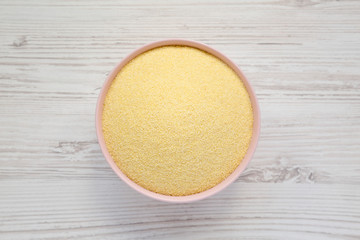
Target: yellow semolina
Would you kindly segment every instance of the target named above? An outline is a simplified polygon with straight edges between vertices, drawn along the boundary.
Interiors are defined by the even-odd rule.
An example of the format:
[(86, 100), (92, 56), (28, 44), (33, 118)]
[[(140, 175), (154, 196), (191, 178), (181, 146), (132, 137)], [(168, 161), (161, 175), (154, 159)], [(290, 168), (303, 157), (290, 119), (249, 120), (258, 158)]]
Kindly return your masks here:
[(111, 156), (120, 170), (136, 183), (144, 188), (157, 193), (174, 196), (182, 196), (194, 194), (210, 189), (226, 179), (238, 166), (244, 157), (251, 141), (253, 124), (253, 114), (250, 99), (245, 87), (238, 75), (227, 65), (217, 57), (196, 48), (184, 46), (163, 46), (148, 51), (139, 55), (122, 68), (112, 83), (105, 100), (102, 118), (102, 125), (106, 146)]

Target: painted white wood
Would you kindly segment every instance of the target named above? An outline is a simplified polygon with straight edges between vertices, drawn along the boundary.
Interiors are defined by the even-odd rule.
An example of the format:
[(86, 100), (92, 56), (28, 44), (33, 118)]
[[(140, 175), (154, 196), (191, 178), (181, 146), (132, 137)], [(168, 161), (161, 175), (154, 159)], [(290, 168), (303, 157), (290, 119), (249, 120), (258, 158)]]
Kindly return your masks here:
[[(0, 239), (240, 239), (360, 239), (360, 1), (292, 1), (288, 0), (238, 1), (49, 1), (1, 0), (0, 5)], [(117, 178), (105, 161), (97, 144), (94, 126), (94, 112), (98, 93), (108, 73), (127, 54), (144, 44), (166, 38), (183, 38), (201, 41), (219, 50), (236, 62), (248, 77), (256, 91), (262, 112), (262, 134), (257, 151), (249, 167), (235, 183), (216, 196), (196, 203), (175, 205), (154, 201), (135, 192)]]

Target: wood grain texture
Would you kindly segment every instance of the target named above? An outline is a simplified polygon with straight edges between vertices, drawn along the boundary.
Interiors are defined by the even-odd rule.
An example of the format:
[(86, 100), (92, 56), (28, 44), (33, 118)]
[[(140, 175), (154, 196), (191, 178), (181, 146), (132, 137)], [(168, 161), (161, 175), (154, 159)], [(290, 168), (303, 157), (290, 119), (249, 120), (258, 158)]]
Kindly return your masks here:
[[(94, 1), (19, 1), (1, 0), (0, 8), (0, 239), (272, 239), (360, 239), (360, 1), (265, 0), (259, 1)], [(201, 41), (221, 51), (237, 63), (248, 77), (258, 96), (262, 114), (262, 133), (256, 153), (248, 168), (236, 182), (218, 195), (196, 203), (175, 205), (154, 201), (138, 194), (121, 182), (106, 163), (97, 144), (94, 123), (95, 104), (101, 87), (108, 73), (127, 54), (146, 43), (166, 38), (183, 38)]]

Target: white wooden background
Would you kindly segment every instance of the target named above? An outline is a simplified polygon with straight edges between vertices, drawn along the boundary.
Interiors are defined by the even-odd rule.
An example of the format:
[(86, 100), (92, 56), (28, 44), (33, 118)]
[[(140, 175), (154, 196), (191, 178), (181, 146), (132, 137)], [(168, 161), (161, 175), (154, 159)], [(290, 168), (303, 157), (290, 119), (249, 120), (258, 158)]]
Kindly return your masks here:
[[(307, 0), (217, 1), (94, 1), (0, 0), (0, 239), (201, 239), (360, 239), (360, 1), (311, 1)], [(262, 114), (262, 134), (256, 153), (249, 167), (235, 183), (218, 195), (199, 202), (187, 204), (168, 204), (146, 198), (128, 187), (113, 173), (101, 153), (95, 136), (94, 115), (98, 93), (107, 75), (122, 58), (135, 49), (149, 42), (168, 38), (183, 38), (201, 41), (219, 50), (236, 62), (249, 78), (258, 96)]]

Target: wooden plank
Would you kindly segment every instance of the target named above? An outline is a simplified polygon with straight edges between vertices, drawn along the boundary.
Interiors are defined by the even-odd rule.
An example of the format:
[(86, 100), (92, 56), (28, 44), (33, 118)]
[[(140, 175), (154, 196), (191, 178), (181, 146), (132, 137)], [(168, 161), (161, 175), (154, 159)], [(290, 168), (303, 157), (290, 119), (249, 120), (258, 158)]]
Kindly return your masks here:
[[(197, 1), (65, 1), (53, 2), (45, 1), (2, 0), (0, 7), (0, 239), (225, 239), (360, 239), (360, 1)], [(175, 205), (153, 201), (136, 193), (119, 180), (104, 160), (96, 140), (94, 118), (97, 96), (106, 77), (117, 62), (136, 48), (149, 42), (167, 38), (183, 38), (201, 41), (219, 50), (235, 61), (249, 78), (258, 96), (262, 115), (262, 133), (258, 148), (248, 168), (236, 182), (224, 191), (209, 199), (195, 203)]]

